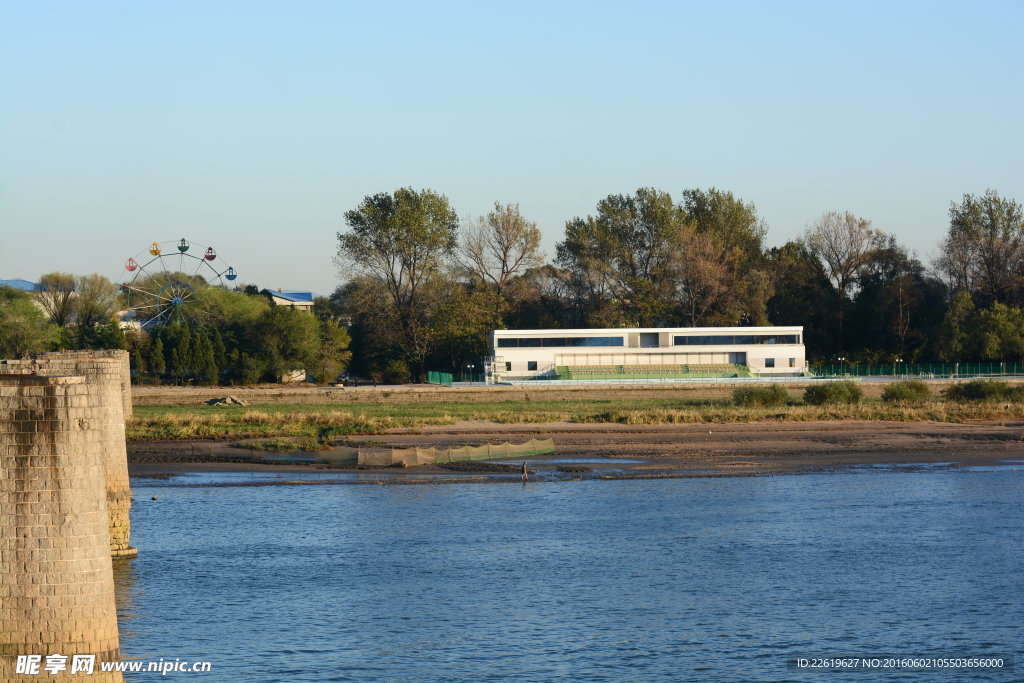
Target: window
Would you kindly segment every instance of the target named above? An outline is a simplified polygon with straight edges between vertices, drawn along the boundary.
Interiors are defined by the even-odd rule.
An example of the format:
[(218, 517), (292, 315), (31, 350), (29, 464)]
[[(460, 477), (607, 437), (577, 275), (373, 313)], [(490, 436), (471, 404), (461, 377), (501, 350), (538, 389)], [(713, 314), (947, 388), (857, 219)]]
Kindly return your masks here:
[(527, 370), (530, 371), (537, 371), (537, 361), (528, 361), (527, 364)]
[(501, 337), (497, 339), (497, 348), (560, 347), (603, 346), (624, 346), (624, 337), (579, 337), (557, 338), (511, 338)]
[(796, 359), (794, 358), (790, 358), (789, 361), (789, 367), (791, 368), (795, 368), (796, 366)]
[(512, 363), (510, 362), (506, 362), (505, 364), (505, 368), (506, 372), (511, 372), (512, 368)]
[(765, 367), (768, 368), (774, 368), (775, 366), (775, 359), (773, 358), (766, 358), (765, 361)]
[(763, 344), (800, 344), (799, 335), (722, 335), (706, 336), (688, 335), (686, 336), (674, 336), (674, 345), (740, 345)]

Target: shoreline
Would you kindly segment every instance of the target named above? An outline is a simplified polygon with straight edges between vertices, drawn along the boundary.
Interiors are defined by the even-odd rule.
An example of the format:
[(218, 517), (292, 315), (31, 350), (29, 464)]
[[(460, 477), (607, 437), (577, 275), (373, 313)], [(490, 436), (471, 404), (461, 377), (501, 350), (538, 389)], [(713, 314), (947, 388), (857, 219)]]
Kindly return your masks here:
[[(860, 467), (929, 468), (948, 463), (950, 467), (1000, 467), (1019, 463), (1024, 470), (1024, 420), (956, 424), (935, 422), (885, 423), (862, 421), (649, 425), (550, 423), (502, 424), (478, 421), (412, 429), (396, 429), (365, 439), (400, 447), (446, 447), (508, 440), (515, 443), (537, 435), (555, 440), (556, 453), (527, 458), (532, 472), (541, 477), (601, 479), (776, 475), (848, 470)], [(334, 465), (265, 463), (246, 459), (247, 450), (232, 447), (230, 441), (137, 441), (128, 443), (129, 475), (138, 479), (163, 474), (250, 472), (355, 474), (413, 482), (409, 475), (429, 475), (437, 479), (450, 478), (453, 472), (434, 465), (400, 468), (361, 469)], [(576, 465), (593, 471), (576, 473), (557, 472), (561, 460), (587, 460)], [(473, 479), (508, 479), (507, 474), (482, 472)], [(523, 461), (515, 458), (499, 461), (509, 464)], [(641, 462), (614, 462), (623, 459)], [(466, 481), (465, 475), (453, 480)]]

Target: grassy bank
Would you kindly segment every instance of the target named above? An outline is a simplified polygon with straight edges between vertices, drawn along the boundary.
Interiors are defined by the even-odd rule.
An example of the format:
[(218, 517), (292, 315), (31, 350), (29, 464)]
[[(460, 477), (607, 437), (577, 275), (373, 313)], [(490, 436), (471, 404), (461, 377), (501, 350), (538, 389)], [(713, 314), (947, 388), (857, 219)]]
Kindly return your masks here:
[(322, 439), (361, 434), (377, 434), (391, 428), (414, 428), (429, 425), (449, 425), (462, 420), (485, 420), (500, 423), (538, 423), (570, 420), (580, 423), (613, 423), (630, 425), (783, 421), (857, 420), (962, 422), (968, 420), (995, 420), (1024, 417), (1024, 404), (997, 402), (960, 402), (935, 400), (912, 404), (885, 403), (871, 398), (856, 405), (807, 406), (797, 399), (782, 407), (738, 407), (729, 399), (614, 399), (606, 400), (554, 401), (504, 401), (471, 403), (353, 404), (337, 405), (279, 404), (248, 407), (170, 406), (137, 406), (127, 425), (128, 440), (217, 438), (222, 439), (244, 439), (280, 437)]

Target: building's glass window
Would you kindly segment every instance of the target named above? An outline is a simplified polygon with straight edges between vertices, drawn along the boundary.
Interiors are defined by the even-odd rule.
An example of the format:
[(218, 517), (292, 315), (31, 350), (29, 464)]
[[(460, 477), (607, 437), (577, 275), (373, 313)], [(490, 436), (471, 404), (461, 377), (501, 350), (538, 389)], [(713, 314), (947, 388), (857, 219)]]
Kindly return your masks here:
[(505, 365), (506, 372), (511, 372), (512, 368), (512, 363), (510, 362), (506, 362)]
[(794, 368), (796, 367), (796, 358), (790, 358), (789, 361), (789, 367)]
[(556, 347), (624, 346), (624, 337), (618, 337), (579, 337), (557, 338), (514, 338), (498, 337), (497, 342), (497, 348)]
[(537, 361), (528, 361), (527, 364), (527, 370), (530, 371), (537, 371), (537, 365), (538, 365)]
[(774, 368), (775, 366), (775, 359), (773, 358), (766, 358), (765, 361), (765, 367), (768, 368)]
[(674, 336), (674, 345), (741, 345), (764, 344), (799, 344), (800, 335), (719, 335), (709, 336), (689, 335), (683, 336)]

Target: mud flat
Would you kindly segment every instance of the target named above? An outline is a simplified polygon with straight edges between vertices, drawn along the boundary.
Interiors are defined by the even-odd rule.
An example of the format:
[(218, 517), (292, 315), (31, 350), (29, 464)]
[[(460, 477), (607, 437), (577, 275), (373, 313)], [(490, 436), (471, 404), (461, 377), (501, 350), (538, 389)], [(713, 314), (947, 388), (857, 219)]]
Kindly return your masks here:
[[(823, 422), (654, 425), (576, 424), (570, 422), (509, 424), (478, 421), (408, 429), (395, 429), (371, 439), (395, 446), (445, 447), (507, 441), (517, 442), (535, 436), (554, 439), (557, 450), (553, 455), (529, 457), (533, 472), (557, 472), (559, 466), (576, 465), (592, 470), (594, 475), (635, 476), (717, 474), (778, 474), (827, 471), (867, 465), (973, 467), (1024, 465), (1024, 420), (959, 424), (928, 422), (827, 421)], [(319, 464), (263, 463), (252, 457), (259, 455), (221, 441), (143, 441), (129, 443), (129, 471), (134, 477), (163, 473), (250, 471), (309, 472), (319, 468), (346, 472), (358, 469)], [(379, 472), (397, 478), (407, 474), (445, 473), (444, 469), (432, 465), (400, 469), (388, 468)], [(298, 454), (307, 457), (330, 457), (330, 451)]]

